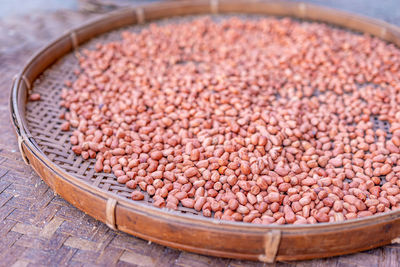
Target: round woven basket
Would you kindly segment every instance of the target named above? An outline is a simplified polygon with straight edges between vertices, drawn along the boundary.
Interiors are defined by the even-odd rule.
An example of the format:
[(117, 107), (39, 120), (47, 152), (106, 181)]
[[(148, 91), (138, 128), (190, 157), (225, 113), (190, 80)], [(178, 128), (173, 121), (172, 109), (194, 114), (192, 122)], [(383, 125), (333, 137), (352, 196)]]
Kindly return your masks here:
[[(336, 223), (324, 223), (313, 225), (256, 225), (244, 223), (223, 221), (203, 217), (192, 210), (181, 207), (176, 211), (154, 208), (149, 197), (142, 202), (135, 202), (129, 199), (131, 190), (117, 182), (112, 174), (94, 173), (94, 160), (84, 161), (72, 153), (68, 142), (71, 132), (63, 132), (59, 129), (62, 121), (58, 117), (63, 111), (59, 105), (61, 91), (65, 79), (74, 79), (73, 71), (79, 64), (73, 52), (92, 47), (97, 43), (118, 39), (122, 28), (131, 27), (138, 29), (146, 26), (146, 22), (172, 17), (202, 14), (230, 14), (288, 16), (302, 19), (319, 21), (361, 32), (368, 33), (400, 46), (400, 29), (384, 22), (339, 11), (303, 3), (236, 0), (217, 1), (196, 0), (187, 2), (181, 1), (150, 5), (137, 8), (128, 8), (106, 15), (95, 21), (66, 33), (41, 50), (30, 60), (16, 77), (13, 84), (10, 105), (12, 119), (18, 139), (19, 147), (24, 161), (31, 166), (54, 191), (78, 208), (111, 227), (160, 244), (180, 249), (208, 255), (272, 262), (276, 260), (297, 260), (332, 256), (351, 253), (376, 247), (398, 241), (400, 234), (400, 210), (390, 212), (365, 218)], [(27, 94), (33, 92), (42, 94), (42, 101), (27, 102)]]

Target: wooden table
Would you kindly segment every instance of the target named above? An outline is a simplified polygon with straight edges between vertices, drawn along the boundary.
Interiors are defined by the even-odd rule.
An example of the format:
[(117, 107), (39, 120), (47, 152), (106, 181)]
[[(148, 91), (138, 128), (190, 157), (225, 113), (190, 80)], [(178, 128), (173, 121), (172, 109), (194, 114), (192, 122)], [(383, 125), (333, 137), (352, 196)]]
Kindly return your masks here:
[[(31, 55), (47, 42), (69, 29), (97, 15), (82, 12), (65, 10), (52, 13), (38, 13), (10, 18), (0, 22), (0, 145), (0, 266), (54, 266), (67, 265), (76, 266), (111, 265), (128, 266), (246, 266), (268, 266), (262, 263), (208, 257), (179, 251), (145, 241), (111, 229), (75, 208), (61, 198), (55, 195), (30, 167), (24, 164), (19, 153), (9, 116), (8, 105), (9, 93), (12, 79)], [(277, 266), (400, 266), (400, 245), (396, 244), (352, 255), (301, 262), (276, 263)], [(400, 23), (400, 14), (395, 10), (387, 9), (388, 21)], [(381, 12), (376, 17), (385, 18), (385, 11), (382, 16)], [(313, 0), (309, 2), (322, 2), (317, 0)], [(336, 1), (328, 1), (331, 5)]]

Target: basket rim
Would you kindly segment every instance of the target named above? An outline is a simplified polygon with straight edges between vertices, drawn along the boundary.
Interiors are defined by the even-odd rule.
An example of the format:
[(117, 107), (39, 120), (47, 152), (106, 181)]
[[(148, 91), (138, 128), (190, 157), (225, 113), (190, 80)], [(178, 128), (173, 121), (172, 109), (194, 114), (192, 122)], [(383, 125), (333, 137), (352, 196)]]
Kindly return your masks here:
[[(146, 213), (150, 216), (163, 217), (163, 218), (170, 217), (183, 223), (188, 221), (192, 224), (205, 225), (210, 225), (226, 230), (233, 229), (247, 231), (264, 232), (268, 230), (294, 231), (299, 230), (316, 230), (322, 228), (325, 230), (334, 230), (344, 226), (357, 227), (372, 224), (378, 219), (389, 221), (400, 217), (400, 209), (387, 212), (381, 214), (338, 222), (332, 222), (324, 223), (295, 225), (291, 224), (279, 225), (262, 225), (240, 222), (234, 222), (221, 220), (188, 214), (163, 208), (157, 208), (139, 201), (134, 201), (113, 193), (91, 185), (91, 184), (69, 174), (49, 159), (46, 155), (38, 146), (26, 125), (26, 118), (24, 112), (20, 114), (20, 108), (25, 109), (26, 102), (21, 105), (18, 103), (23, 86), (28, 87), (25, 76), (27, 69), (37, 63), (39, 57), (58, 42), (66, 38), (70, 38), (70, 33), (98, 23), (106, 20), (107, 18), (114, 17), (126, 12), (136, 12), (138, 7), (126, 7), (126, 8), (105, 14), (71, 30), (50, 42), (33, 55), (24, 66), (21, 71), (14, 79), (10, 96), (10, 114), (14, 129), (18, 137), (25, 146), (38, 159), (48, 168), (59, 175), (63, 179), (67, 182), (79, 187), (92, 194), (107, 200), (111, 198), (117, 200), (118, 204), (137, 211)], [(393, 25), (381, 20), (340, 10), (302, 2), (278, 1), (292, 8), (309, 9), (316, 9), (343, 15), (341, 16), (350, 17), (357, 21), (367, 22), (384, 28), (386, 30), (381, 35), (384, 36), (389, 32), (400, 38), (400, 27)], [(152, 3), (141, 6), (139, 8), (172, 8), (183, 5), (203, 5), (209, 3), (209, 1), (203, 0), (197, 0), (193, 1), (182, 1), (166, 3)], [(312, 19), (302, 16), (305, 14), (287, 14), (286, 17), (295, 17), (311, 21), (317, 21)], [(235, 0), (230, 3), (260, 3), (260, 1), (254, 1)], [(335, 26), (335, 24), (329, 21), (324, 21), (321, 17), (318, 21)], [(260, 14), (268, 16), (277, 16), (264, 13), (260, 12)], [(57, 60), (65, 56), (68, 52), (57, 58)], [(53, 65), (49, 64), (45, 69)], [(262, 1), (267, 3), (272, 1)], [(94, 36), (94, 38), (99, 36), (102, 34)], [(211, 0), (210, 3), (216, 2)], [(115, 30), (120, 27), (112, 29)]]

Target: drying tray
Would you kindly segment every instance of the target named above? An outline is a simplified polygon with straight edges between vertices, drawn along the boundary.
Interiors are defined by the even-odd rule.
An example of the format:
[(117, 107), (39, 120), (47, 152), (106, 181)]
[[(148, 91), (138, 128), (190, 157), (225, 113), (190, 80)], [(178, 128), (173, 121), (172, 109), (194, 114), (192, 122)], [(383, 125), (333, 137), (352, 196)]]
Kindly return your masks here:
[[(393, 211), (369, 217), (336, 223), (321, 223), (313, 225), (257, 225), (239, 222), (222, 221), (211, 218), (206, 218), (192, 210), (181, 207), (176, 211), (155, 208), (147, 196), (143, 202), (136, 202), (129, 199), (131, 190), (124, 185), (118, 183), (112, 174), (94, 173), (94, 160), (85, 160), (73, 154), (69, 140), (70, 132), (63, 132), (59, 129), (62, 122), (58, 117), (64, 110), (59, 105), (61, 90), (66, 79), (75, 79), (73, 72), (79, 63), (73, 53), (83, 48), (89, 48), (100, 42), (116, 40), (119, 36), (122, 29), (139, 29), (146, 26), (147, 22), (173, 17), (203, 14), (230, 14), (286, 16), (323, 22), (359, 32), (368, 33), (400, 46), (400, 28), (374, 19), (305, 3), (237, 0), (196, 0), (152, 4), (136, 8), (126, 8), (109, 14), (63, 35), (38, 52), (15, 78), (12, 89), (10, 104), (11, 115), (17, 136), (20, 150), (23, 158), (54, 191), (76, 207), (93, 217), (105, 223), (111, 228), (120, 230), (147, 240), (171, 247), (207, 255), (271, 262), (278, 260), (294, 260), (318, 258), (352, 253), (399, 241), (400, 231), (400, 210)], [(37, 102), (28, 102), (27, 96), (30, 91), (41, 93), (42, 100)], [(389, 126), (377, 123), (378, 127), (386, 128)]]

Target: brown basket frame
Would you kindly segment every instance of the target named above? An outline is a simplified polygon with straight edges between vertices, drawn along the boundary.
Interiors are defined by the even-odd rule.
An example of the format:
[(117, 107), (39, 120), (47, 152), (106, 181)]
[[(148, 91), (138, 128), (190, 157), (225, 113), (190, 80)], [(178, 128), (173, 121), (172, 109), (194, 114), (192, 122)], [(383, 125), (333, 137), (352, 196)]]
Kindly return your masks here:
[(400, 29), (385, 22), (341, 11), (300, 2), (231, 0), (195, 0), (153, 4), (136, 8), (127, 8), (111, 13), (63, 35), (46, 46), (34, 56), (30, 60), (15, 78), (13, 83), (10, 102), (11, 117), (18, 139), (19, 147), (24, 161), (31, 166), (51, 188), (74, 206), (111, 227), (160, 244), (184, 250), (208, 255), (271, 262), (278, 260), (296, 260), (325, 257), (352, 253), (388, 244), (400, 236), (400, 210), (393, 211), (365, 218), (336, 223), (323, 223), (315, 225), (302, 225), (268, 226), (216, 220), (153, 207), (147, 204), (132, 201), (119, 195), (97, 188), (82, 180), (69, 174), (48, 158), (38, 145), (28, 129), (25, 114), (28, 92), (37, 77), (57, 60), (92, 38), (112, 30), (122, 27), (168, 17), (210, 13), (239, 13), (294, 17), (302, 19), (319, 21), (374, 35), (384, 40), (400, 46)]

